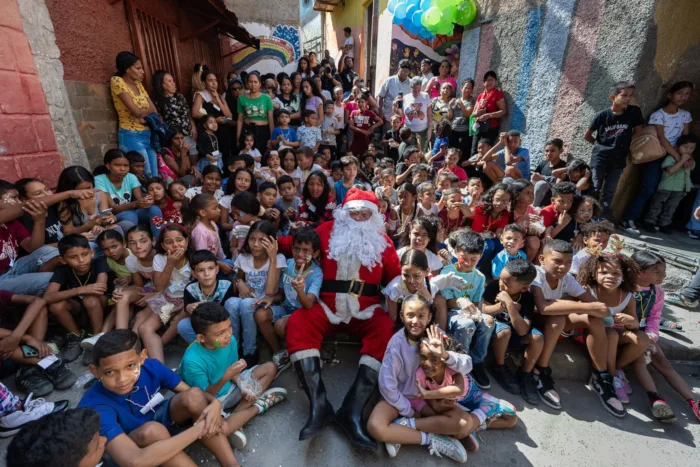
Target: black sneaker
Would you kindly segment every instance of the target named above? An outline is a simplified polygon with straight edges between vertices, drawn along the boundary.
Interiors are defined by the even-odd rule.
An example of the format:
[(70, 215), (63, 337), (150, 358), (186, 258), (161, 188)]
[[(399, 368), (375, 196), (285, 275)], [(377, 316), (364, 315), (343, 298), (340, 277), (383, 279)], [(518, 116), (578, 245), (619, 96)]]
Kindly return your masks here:
[(475, 363), (471, 372), (471, 376), (472, 376), (477, 386), (481, 389), (487, 389), (491, 387), (491, 384), (485, 368), (483, 363)]
[(531, 405), (537, 405), (539, 402), (539, 395), (538, 391), (537, 382), (535, 378), (531, 372), (526, 373), (519, 370), (518, 378), (520, 383), (519, 390), (521, 395), (526, 402)]
[(669, 224), (670, 225), (661, 226), (659, 227), (659, 231), (664, 234), (672, 234), (674, 231), (673, 226)]
[(77, 335), (73, 333), (69, 333), (66, 337), (67, 337), (65, 348), (61, 351), (60, 358), (66, 363), (70, 363), (76, 360), (82, 354), (83, 350), (80, 345), (82, 340), (81, 336)]
[(642, 222), (641, 224), (641, 228), (651, 233), (655, 233), (657, 232), (659, 228), (654, 224), (646, 222)]
[(54, 386), (45, 373), (42, 368), (36, 365), (22, 366), (16, 373), (16, 384), (18, 389), (28, 394), (33, 393), (35, 396), (42, 397), (49, 394), (54, 390)]
[(71, 388), (77, 379), (76, 375), (67, 367), (63, 361), (59, 359), (44, 370), (45, 373), (56, 389), (62, 390)]
[(598, 397), (601, 403), (606, 410), (613, 415), (619, 418), (623, 417), (626, 413), (623, 405), (616, 397), (613, 382), (613, 377), (607, 372), (601, 372), (598, 376), (595, 372), (591, 374), (589, 384)]
[(503, 389), (512, 394), (519, 394), (520, 390), (519, 386), (515, 378), (509, 370), (503, 365), (493, 365), (491, 368), (491, 372), (495, 379), (500, 384)]
[(537, 391), (540, 397), (545, 404), (554, 409), (559, 410), (561, 409), (561, 400), (554, 388), (554, 383), (551, 374), (551, 368), (547, 367), (545, 368), (536, 366), (537, 374), (533, 373), (534, 378), (537, 383)]

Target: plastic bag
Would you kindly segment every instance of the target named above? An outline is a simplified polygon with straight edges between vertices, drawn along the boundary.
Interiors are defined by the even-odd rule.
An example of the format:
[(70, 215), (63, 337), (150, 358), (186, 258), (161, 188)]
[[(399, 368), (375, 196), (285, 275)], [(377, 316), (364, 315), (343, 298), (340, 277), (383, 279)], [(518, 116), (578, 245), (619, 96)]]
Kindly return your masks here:
[(145, 300), (153, 312), (158, 315), (164, 325), (168, 323), (172, 316), (176, 305), (167, 300), (167, 299), (161, 292)]
[(236, 383), (239, 388), (244, 396), (250, 399), (257, 399), (262, 393), (262, 387), (260, 383), (252, 374), (252, 372), (243, 372), (239, 377)]

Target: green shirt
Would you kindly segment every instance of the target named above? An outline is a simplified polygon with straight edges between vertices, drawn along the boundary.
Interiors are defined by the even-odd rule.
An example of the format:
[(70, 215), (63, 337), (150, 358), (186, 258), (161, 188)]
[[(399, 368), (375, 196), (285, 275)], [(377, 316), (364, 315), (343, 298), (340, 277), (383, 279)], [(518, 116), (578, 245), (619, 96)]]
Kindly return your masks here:
[[(122, 265), (110, 258), (106, 258), (107, 263), (110, 268), (115, 274), (118, 277), (131, 277), (132, 274), (126, 265), (126, 264)], [(128, 256), (132, 254), (130, 250), (126, 249)]]
[(472, 303), (477, 304), (482, 301), (485, 285), (485, 277), (481, 272), (476, 269), (466, 273), (457, 270), (454, 264), (449, 264), (440, 271), (440, 274), (445, 274), (452, 272), (466, 281), (468, 285), (463, 291), (450, 288), (441, 290), (441, 293), (446, 300), (456, 299), (463, 297), (467, 297)]
[[(189, 346), (184, 354), (177, 372), (182, 378), (185, 383), (193, 387), (197, 387), (204, 391), (211, 385), (220, 381), (228, 367), (238, 360), (237, 340), (232, 336), (231, 342), (227, 347), (214, 350), (210, 350), (201, 345), (199, 341), (195, 341)], [(218, 397), (227, 394), (233, 382), (227, 381), (216, 395)]]
[(266, 122), (268, 121), (268, 112), (274, 109), (271, 98), (266, 94), (262, 94), (257, 98), (253, 99), (247, 96), (243, 95), (238, 98), (237, 105), (237, 112), (244, 115), (244, 119), (247, 119), (255, 121)]
[[(693, 185), (691, 179), (690, 175), (695, 166), (695, 162), (692, 160), (690, 168), (681, 168), (672, 174), (670, 174), (665, 170), (664, 170), (661, 181), (658, 186), (657, 190), (663, 191), (680, 192), (690, 192)], [(662, 170), (671, 167), (677, 163), (672, 156), (667, 156), (662, 163)]]

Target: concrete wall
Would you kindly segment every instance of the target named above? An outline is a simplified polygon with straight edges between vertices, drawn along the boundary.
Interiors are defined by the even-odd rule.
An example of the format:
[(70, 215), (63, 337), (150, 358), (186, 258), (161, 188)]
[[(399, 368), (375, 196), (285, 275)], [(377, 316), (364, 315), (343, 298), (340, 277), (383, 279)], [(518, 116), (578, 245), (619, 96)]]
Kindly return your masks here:
[(63, 165), (63, 160), (59, 153), (44, 92), (24, 29), (18, 3), (14, 0), (6, 0), (0, 3), (0, 178), (13, 182), (22, 177), (38, 177), (54, 187)]

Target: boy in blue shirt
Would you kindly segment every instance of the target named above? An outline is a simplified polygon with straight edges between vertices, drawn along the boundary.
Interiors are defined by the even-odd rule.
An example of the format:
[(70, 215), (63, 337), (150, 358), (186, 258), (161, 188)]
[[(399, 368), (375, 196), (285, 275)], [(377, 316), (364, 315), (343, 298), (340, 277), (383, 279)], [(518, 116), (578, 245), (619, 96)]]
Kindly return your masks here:
[[(138, 465), (185, 464), (193, 462), (182, 450), (198, 439), (212, 452), (221, 465), (238, 465), (228, 440), (223, 434), (222, 404), (215, 397), (196, 388), (191, 388), (172, 371), (156, 360), (147, 358), (146, 350), (142, 350), (137, 335), (131, 330), (122, 329), (111, 331), (101, 336), (94, 346), (94, 363), (88, 367), (98, 381), (81, 399), (79, 407), (92, 408), (100, 414), (100, 435), (106, 437), (106, 451), (118, 465)], [(160, 393), (160, 389), (169, 389), (177, 394), (166, 400)], [(186, 429), (183, 424), (197, 422)]]
[[(287, 268), (281, 276), (278, 292), (275, 296), (261, 299), (258, 303), (266, 306), (256, 309), (255, 318), (259, 330), (274, 351), (272, 360), (277, 366), (277, 372), (280, 373), (291, 365), (287, 351), (282, 346), (280, 339), (285, 337), (288, 316), (298, 309), (310, 309), (318, 299), (323, 279), (323, 273), (316, 262), (320, 252), (320, 238), (317, 232), (311, 229), (301, 229), (295, 234), (292, 248), (293, 258), (287, 260)], [(274, 301), (280, 303), (273, 305)]]
[[(488, 316), (482, 316), (479, 310), (482, 300), (485, 284), (485, 276), (475, 268), (482, 255), (484, 247), (484, 240), (478, 233), (464, 230), (457, 230), (450, 235), (448, 242), (457, 259), (456, 263), (447, 265), (441, 270), (440, 274), (452, 273), (464, 279), (468, 285), (462, 292), (456, 289), (446, 289), (441, 292), (447, 302), (448, 310), (448, 322), (447, 329), (470, 353), (473, 363), (473, 369), (471, 374), (479, 387), (485, 389), (490, 387), (490, 382), (483, 364), (493, 329), (493, 319)], [(457, 299), (463, 297), (470, 300), (469, 306), (461, 308), (457, 306)]]
[(289, 126), (291, 117), (289, 111), (285, 109), (280, 109), (278, 112), (278, 118), (277, 118), (279, 126), (275, 127), (271, 135), (271, 139), (269, 143), (271, 149), (279, 150), (280, 145), (287, 147), (299, 147), (299, 139), (296, 131)]
[(519, 258), (526, 259), (526, 255), (521, 249), (524, 245), (524, 240), (526, 233), (525, 229), (520, 224), (509, 224), (504, 229), (500, 237), (504, 249), (496, 255), (492, 261), (492, 276), (494, 280), (499, 278), (504, 267), (511, 261)]
[[(187, 384), (217, 398), (221, 403), (225, 411), (232, 411), (231, 415), (224, 421), (223, 433), (227, 435), (233, 433), (232, 439), (236, 447), (240, 449), (245, 446), (246, 439), (240, 428), (256, 415), (264, 413), (271, 407), (285, 399), (287, 392), (282, 388), (274, 388), (266, 390), (277, 374), (276, 366), (271, 361), (246, 370), (246, 361), (238, 358), (238, 344), (233, 335), (228, 311), (216, 301), (200, 304), (194, 311), (191, 318), (192, 326), (197, 335), (197, 340), (188, 347), (179, 366), (178, 373)], [(247, 381), (254, 380), (258, 381), (261, 396), (257, 398), (244, 395), (239, 386), (244, 378)]]

